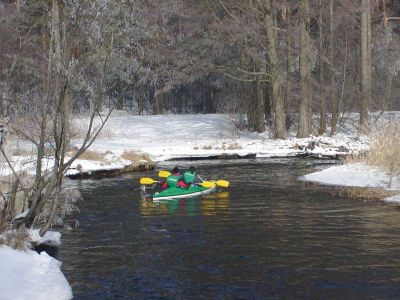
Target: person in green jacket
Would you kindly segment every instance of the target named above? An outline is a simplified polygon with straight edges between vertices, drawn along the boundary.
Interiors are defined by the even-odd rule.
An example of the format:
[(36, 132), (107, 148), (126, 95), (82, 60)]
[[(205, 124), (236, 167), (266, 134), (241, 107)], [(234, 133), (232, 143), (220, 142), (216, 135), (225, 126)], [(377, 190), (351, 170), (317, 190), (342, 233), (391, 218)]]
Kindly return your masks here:
[(174, 167), (172, 171), (170, 176), (167, 177), (165, 181), (161, 183), (161, 186), (163, 190), (169, 187), (188, 188), (189, 186), (190, 185), (186, 183), (184, 179), (184, 176), (181, 175), (178, 167)]
[(191, 185), (196, 185), (201, 182), (203, 181), (197, 174), (196, 170), (194, 166), (191, 166), (188, 170), (183, 173), (183, 179), (186, 184)]

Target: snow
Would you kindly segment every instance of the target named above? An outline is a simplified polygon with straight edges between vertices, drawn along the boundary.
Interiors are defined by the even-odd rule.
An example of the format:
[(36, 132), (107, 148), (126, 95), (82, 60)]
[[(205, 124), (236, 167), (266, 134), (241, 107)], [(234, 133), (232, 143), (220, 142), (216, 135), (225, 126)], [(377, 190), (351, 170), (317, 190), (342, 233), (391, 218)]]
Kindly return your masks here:
[[(220, 114), (139, 116), (122, 111), (114, 111), (97, 139), (88, 150), (98, 153), (101, 157), (97, 160), (77, 159), (66, 174), (71, 175), (81, 172), (89, 173), (98, 170), (120, 169), (133, 163), (121, 157), (124, 152), (129, 151), (148, 154), (153, 161), (157, 162), (174, 159), (195, 157), (197, 158), (224, 155), (253, 156), (265, 158), (271, 157), (278, 158), (290, 157), (308, 154), (316, 157), (342, 155), (366, 151), (369, 147), (369, 140), (365, 137), (359, 137), (352, 118), (349, 118), (348, 125), (344, 126), (339, 133), (332, 137), (324, 136), (312, 136), (301, 139), (295, 137), (295, 131), (290, 131), (287, 140), (277, 140), (272, 138), (273, 132), (255, 133), (237, 129), (238, 118), (236, 115)], [(29, 174), (35, 174), (35, 157), (27, 155), (21, 156), (13, 155), (11, 159), (15, 171), (23, 171)], [(88, 116), (78, 116), (72, 122), (73, 131), (77, 133), (71, 141), (72, 147), (80, 147), (89, 121)], [(34, 146), (27, 141), (10, 139), (9, 148), (21, 152), (34, 152)], [(12, 174), (11, 170), (4, 162), (0, 167), (0, 176), (7, 176)], [(51, 170), (54, 163), (51, 159), (44, 159), (43, 164), (44, 170)], [(305, 148), (311, 143), (315, 144), (313, 150)], [(100, 118), (96, 118), (95, 126), (100, 124)]]
[(61, 233), (56, 231), (47, 231), (42, 238), (39, 234), (40, 230), (38, 229), (31, 229), (29, 230), (30, 242), (31, 242), (37, 245), (45, 245), (57, 247), (61, 245)]
[[(103, 170), (120, 169), (126, 166), (131, 164), (131, 162), (122, 158), (118, 155), (112, 154), (104, 154), (104, 158), (101, 160), (96, 160), (78, 159), (74, 161), (70, 168), (67, 172), (67, 175), (71, 175), (76, 174), (80, 172), (88, 172), (96, 170)], [(26, 172), (27, 174), (34, 175), (36, 171), (35, 162), (34, 157), (24, 156), (13, 156), (11, 160), (12, 160), (13, 164), (13, 168), (18, 172)], [(51, 170), (54, 164), (53, 160), (45, 158), (43, 161), (43, 170)], [(12, 169), (5, 167), (0, 168), (0, 176), (4, 177), (12, 175)], [(69, 159), (68, 155), (65, 159)]]
[(389, 203), (396, 204), (400, 205), (400, 194), (397, 195), (389, 197), (383, 199), (384, 202)]
[[(294, 132), (285, 140), (276, 140), (271, 137), (273, 132), (257, 133), (241, 131), (236, 128), (236, 119), (235, 115), (219, 114), (135, 116), (123, 111), (116, 111), (111, 116), (98, 140), (93, 143), (89, 150), (105, 153), (109, 151), (120, 156), (124, 151), (135, 151), (149, 154), (154, 161), (162, 161), (179, 158), (198, 157), (205, 157), (228, 154), (235, 154), (241, 156), (252, 154), (258, 157), (282, 157), (295, 156), (300, 154), (329, 155), (346, 154), (346, 152), (340, 151), (340, 147), (347, 149), (353, 153), (367, 150), (369, 145), (367, 139), (358, 137), (355, 130), (349, 130), (348, 134), (340, 133), (333, 137), (324, 136), (320, 137), (311, 136), (303, 139), (294, 138)], [(76, 130), (82, 132), (88, 121), (82, 117), (74, 120)], [(315, 141), (316, 147), (312, 150), (299, 150), (298, 146), (308, 145), (309, 141)], [(82, 141), (81, 139), (74, 139), (73, 144), (78, 147)]]
[(396, 177), (392, 179), (392, 183), (390, 186), (390, 176), (389, 174), (378, 169), (361, 163), (355, 164), (347, 164), (339, 166), (335, 166), (321, 171), (302, 176), (298, 179), (305, 181), (310, 181), (323, 184), (341, 186), (369, 187), (374, 188), (381, 188), (389, 190), (400, 190), (400, 178)]
[(29, 209), (24, 210), (26, 211), (21, 212), (21, 213), (16, 215), (13, 220), (13, 221), (18, 219), (21, 218), (25, 218), (29, 211)]
[(6, 246), (0, 246), (0, 300), (8, 300), (12, 299), (25, 300), (57, 300), (72, 299), (72, 290), (60, 269), (61, 263), (44, 252), (39, 253), (29, 250), (25, 252), (14, 250)]
[[(390, 191), (400, 191), (400, 177), (399, 175), (391, 177), (388, 173), (376, 168), (360, 163), (348, 164), (330, 167), (321, 171), (316, 172), (299, 177), (299, 180), (313, 182), (321, 184), (338, 186), (357, 187), (379, 188)], [(400, 204), (400, 195), (395, 195), (382, 200), (388, 203), (393, 203)]]

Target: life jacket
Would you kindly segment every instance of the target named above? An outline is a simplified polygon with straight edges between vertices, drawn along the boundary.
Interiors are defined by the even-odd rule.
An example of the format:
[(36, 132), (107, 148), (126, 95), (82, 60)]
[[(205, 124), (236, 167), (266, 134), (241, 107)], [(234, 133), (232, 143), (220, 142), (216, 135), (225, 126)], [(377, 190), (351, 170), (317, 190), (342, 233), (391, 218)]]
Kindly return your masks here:
[(190, 184), (194, 182), (195, 179), (197, 174), (196, 172), (186, 171), (185, 171), (183, 175), (183, 179), (186, 183), (190, 183)]
[(177, 175), (171, 175), (167, 177), (166, 182), (169, 188), (170, 187), (178, 187), (178, 183), (181, 178), (181, 176)]

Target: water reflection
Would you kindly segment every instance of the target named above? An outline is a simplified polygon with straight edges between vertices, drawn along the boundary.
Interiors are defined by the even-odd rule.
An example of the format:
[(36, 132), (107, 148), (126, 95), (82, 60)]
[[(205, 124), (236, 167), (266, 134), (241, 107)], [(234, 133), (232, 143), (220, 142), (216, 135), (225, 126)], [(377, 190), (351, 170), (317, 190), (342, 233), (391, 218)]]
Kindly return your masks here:
[(227, 214), (229, 205), (229, 192), (224, 191), (218, 193), (205, 195), (202, 197), (185, 198), (164, 200), (154, 200), (147, 198), (141, 198), (140, 203), (140, 209), (141, 215), (145, 216), (168, 215), (190, 216), (192, 217), (201, 215), (205, 216), (220, 215)]

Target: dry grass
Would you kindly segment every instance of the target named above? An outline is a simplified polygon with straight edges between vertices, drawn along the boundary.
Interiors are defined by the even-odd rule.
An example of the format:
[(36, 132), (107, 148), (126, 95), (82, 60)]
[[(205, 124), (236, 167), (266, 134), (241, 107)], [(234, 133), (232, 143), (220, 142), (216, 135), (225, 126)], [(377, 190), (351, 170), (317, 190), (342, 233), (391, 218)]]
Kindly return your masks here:
[(205, 150), (210, 150), (214, 148), (210, 145), (206, 146), (203, 146), (202, 149)]
[(136, 163), (142, 160), (147, 160), (150, 164), (152, 161), (149, 155), (145, 153), (138, 153), (134, 151), (124, 151), (122, 155), (121, 156), (123, 159), (131, 161), (132, 163)]
[(105, 162), (105, 157), (107, 153), (108, 155), (107, 151), (106, 153), (95, 151), (87, 150), (79, 156), (79, 159), (83, 160), (87, 160), (100, 161)]
[(232, 143), (234, 144), (230, 144), (227, 148), (229, 150), (235, 150), (242, 149), (242, 147), (237, 143)]
[(359, 199), (369, 201), (380, 201), (385, 198), (393, 195), (394, 193), (380, 189), (367, 188), (363, 187), (348, 187), (344, 188), (340, 188), (339, 195), (355, 199)]
[[(361, 162), (379, 169), (390, 174), (391, 180), (400, 173), (400, 121), (398, 121), (390, 124), (384, 125), (370, 133), (370, 151), (358, 156), (349, 156), (344, 159), (344, 163), (356, 163)], [(355, 187), (351, 188), (345, 188), (341, 192), (350, 197), (367, 200), (381, 200), (386, 197), (394, 195), (386, 190), (366, 188)], [(391, 186), (391, 181), (388, 185)]]
[(370, 151), (357, 157), (349, 157), (344, 160), (348, 163), (363, 162), (368, 165), (377, 167), (384, 171), (390, 172), (392, 176), (400, 172), (400, 121), (382, 126), (378, 129), (373, 131), (370, 135)]

